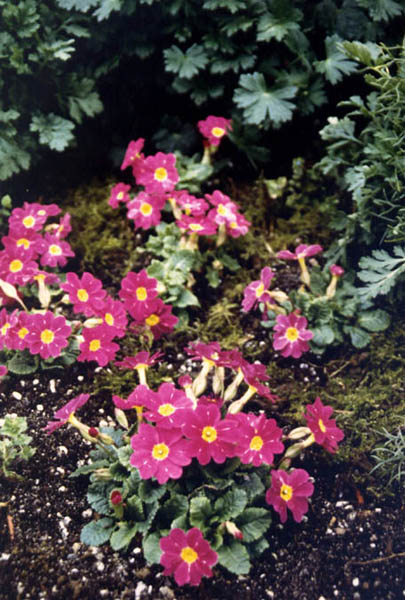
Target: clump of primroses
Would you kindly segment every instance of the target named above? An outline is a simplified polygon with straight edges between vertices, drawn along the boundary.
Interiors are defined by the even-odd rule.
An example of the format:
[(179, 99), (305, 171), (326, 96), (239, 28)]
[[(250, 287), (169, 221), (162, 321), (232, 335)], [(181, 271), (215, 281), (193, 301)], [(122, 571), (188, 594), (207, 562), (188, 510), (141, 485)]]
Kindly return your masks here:
[[(271, 315), (274, 321), (273, 330), (273, 347), (276, 351), (280, 351), (283, 357), (299, 358), (310, 349), (309, 343), (315, 334), (308, 327), (308, 321), (299, 308), (294, 308), (290, 297), (284, 292), (278, 289), (270, 289), (272, 280), (275, 274), (270, 267), (264, 267), (260, 274), (260, 279), (253, 281), (245, 287), (242, 307), (245, 312), (258, 308), (262, 311), (263, 321), (267, 321)], [(277, 253), (277, 258), (290, 261), (295, 261), (299, 264), (301, 286), (297, 293), (305, 295), (311, 292), (311, 277), (305, 260), (320, 253), (324, 250), (320, 245), (310, 245), (300, 244), (294, 251), (284, 250)], [(331, 300), (335, 294), (339, 278), (344, 274), (344, 269), (337, 265), (331, 265), (330, 270), (331, 278), (323, 297), (327, 300)]]
[[(23, 207), (14, 209), (10, 215), (8, 234), (2, 238), (4, 249), (0, 251), (0, 279), (1, 299), (3, 306), (0, 311), (0, 342), (9, 359), (13, 353), (26, 351), (45, 360), (60, 357), (67, 348), (76, 342), (77, 361), (96, 361), (98, 365), (103, 367), (113, 360), (120, 347), (116, 341), (132, 330), (155, 339), (172, 330), (178, 320), (171, 312), (171, 306), (166, 304), (158, 297), (157, 280), (148, 276), (145, 270), (130, 272), (122, 279), (117, 299), (106, 292), (101, 281), (86, 271), (80, 276), (73, 272), (61, 273), (57, 268), (66, 266), (68, 257), (75, 256), (65, 238), (71, 230), (69, 213), (65, 215), (56, 222), (47, 223), (48, 219), (61, 213), (59, 207), (53, 204), (47, 205), (24, 203)], [(72, 305), (75, 317), (69, 321), (61, 312), (61, 305)]]
[[(163, 360), (162, 354), (143, 351), (116, 363), (119, 368), (136, 370), (139, 382), (126, 398), (113, 395), (115, 418), (122, 428), (122, 446), (113, 441), (117, 436), (80, 422), (74, 414), (89, 398), (88, 394), (82, 394), (57, 411), (45, 429), (49, 434), (68, 422), (110, 457), (101, 469), (99, 452), (94, 473), (92, 496), (106, 493), (109, 520), (103, 535), (116, 548), (129, 543), (138, 530), (146, 536), (145, 552), (154, 544), (153, 560), (164, 566), (164, 575), (173, 575), (178, 584), (198, 585), (203, 577), (212, 575), (212, 568), (217, 562), (238, 573), (238, 560), (229, 560), (229, 556), (255, 556), (251, 542), (260, 539), (271, 524), (271, 506), (284, 524), (289, 513), (299, 523), (308, 509), (309, 499), (314, 491), (313, 479), (305, 469), (292, 467), (292, 460), (315, 442), (333, 454), (344, 436), (331, 417), (333, 410), (318, 398), (307, 407), (303, 416), (307, 424), (285, 434), (271, 415), (279, 399), (267, 386), (269, 377), (263, 364), (246, 361), (238, 350), (223, 351), (218, 342), (207, 343), (195, 342), (184, 348), (193, 372), (200, 366), (198, 373), (182, 375), (176, 383), (165, 381), (154, 390), (148, 384), (147, 369)], [(90, 533), (100, 525), (94, 522), (85, 526), (83, 539), (95, 544)], [(145, 302), (149, 292), (148, 281), (144, 280), (140, 302)], [(127, 483), (123, 483), (123, 465), (127, 468)], [(250, 411), (243, 410), (249, 402), (254, 402)], [(118, 462), (120, 478), (114, 479)], [(107, 466), (113, 455), (111, 471)]]

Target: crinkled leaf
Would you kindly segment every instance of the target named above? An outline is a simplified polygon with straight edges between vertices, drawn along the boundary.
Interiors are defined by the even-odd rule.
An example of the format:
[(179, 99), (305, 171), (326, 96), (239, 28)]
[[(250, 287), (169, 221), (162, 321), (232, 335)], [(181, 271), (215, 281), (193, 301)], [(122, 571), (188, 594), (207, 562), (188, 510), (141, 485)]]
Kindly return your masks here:
[(104, 468), (104, 467), (108, 466), (108, 459), (101, 459), (88, 464), (87, 464), (77, 468), (76, 470), (69, 475), (69, 478), (73, 478), (89, 474), (100, 468)]
[(369, 334), (361, 328), (357, 327), (347, 327), (346, 332), (350, 334), (351, 341), (354, 347), (359, 349), (363, 348), (369, 344), (371, 339)]
[(139, 491), (138, 489), (139, 497), (146, 503), (153, 503), (161, 498), (166, 492), (166, 487), (158, 484), (154, 482), (147, 480), (143, 480), (139, 485)]
[(15, 374), (20, 375), (24, 375), (28, 374), (33, 373), (38, 369), (39, 363), (38, 356), (32, 355), (28, 352), (23, 352), (15, 351), (11, 359), (7, 361), (7, 367), (9, 371)]
[(302, 19), (302, 12), (299, 10), (291, 8), (287, 2), (283, 4), (284, 11), (269, 12), (263, 14), (258, 21), (257, 28), (257, 40), (267, 42), (273, 39), (281, 42), (291, 31), (295, 31), (300, 29), (299, 21)]
[(236, 523), (243, 533), (243, 541), (247, 543), (252, 542), (259, 539), (267, 530), (270, 527), (272, 520), (270, 511), (264, 508), (248, 508), (236, 519)]
[(221, 521), (232, 520), (239, 516), (244, 510), (248, 502), (247, 494), (244, 490), (235, 488), (228, 491), (215, 502), (215, 513)]
[(236, 540), (232, 540), (229, 544), (224, 545), (217, 549), (219, 563), (231, 572), (237, 574), (247, 574), (250, 569), (250, 564), (249, 555), (244, 545)]
[(157, 532), (152, 534), (144, 537), (142, 542), (143, 554), (146, 561), (151, 564), (155, 563), (159, 563), (162, 552), (159, 544), (161, 537)]
[(143, 521), (145, 518), (145, 514), (143, 504), (140, 498), (135, 494), (125, 499), (127, 507), (128, 512), (131, 519), (137, 521)]
[(191, 499), (190, 502), (190, 521), (191, 525), (197, 527), (201, 529), (205, 528), (209, 523), (210, 518), (215, 512), (211, 502), (207, 497), (203, 496), (199, 496)]
[(117, 551), (127, 547), (133, 539), (137, 532), (137, 528), (136, 524), (131, 526), (129, 523), (124, 522), (119, 525), (118, 530), (114, 531), (111, 536), (110, 541), (111, 546), (113, 550)]
[(357, 41), (342, 41), (342, 46), (349, 57), (365, 65), (369, 66), (373, 65), (381, 54), (382, 50), (380, 46), (376, 43), (370, 42), (361, 43)]
[(312, 327), (311, 330), (314, 335), (311, 341), (315, 344), (319, 346), (324, 346), (328, 345), (332, 343), (335, 337), (333, 329), (327, 325), (322, 325), (318, 327)]
[(111, 518), (102, 518), (96, 521), (92, 521), (84, 526), (81, 532), (80, 538), (81, 542), (91, 546), (99, 546), (103, 544), (108, 541), (115, 527), (114, 522)]
[(389, 314), (385, 311), (381, 309), (378, 309), (361, 312), (358, 318), (358, 322), (360, 326), (368, 331), (373, 332), (378, 332), (383, 331), (388, 328), (390, 322), (390, 318)]
[(40, 143), (48, 146), (52, 149), (58, 151), (62, 151), (71, 143), (74, 138), (72, 132), (75, 127), (74, 123), (57, 115), (51, 113), (47, 115), (38, 114), (32, 118), (30, 126), (30, 131), (39, 133), (39, 139)]

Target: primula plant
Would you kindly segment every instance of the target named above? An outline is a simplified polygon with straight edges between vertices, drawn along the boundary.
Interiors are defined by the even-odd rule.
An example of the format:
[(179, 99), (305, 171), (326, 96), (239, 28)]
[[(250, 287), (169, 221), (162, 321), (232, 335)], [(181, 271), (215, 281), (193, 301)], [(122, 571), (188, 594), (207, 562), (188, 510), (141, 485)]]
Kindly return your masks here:
[[(110, 206), (117, 208), (121, 202), (126, 206), (127, 218), (133, 221), (135, 229), (149, 230), (152, 226), (156, 228), (156, 235), (150, 235), (144, 247), (155, 256), (147, 270), (148, 274), (158, 280), (165, 300), (179, 309), (199, 305), (199, 301), (192, 289), (195, 279), (194, 274), (204, 270), (210, 286), (218, 287), (224, 267), (234, 271), (239, 268), (237, 261), (224, 251), (223, 246), (228, 238), (236, 238), (247, 234), (250, 224), (239, 210), (239, 206), (218, 189), (201, 197), (194, 196), (182, 186), (187, 182), (187, 174), (181, 180), (176, 165), (176, 154), (159, 152), (152, 156), (145, 156), (142, 152), (144, 140), (140, 138), (129, 143), (121, 168), (131, 167), (137, 188), (135, 196), (130, 197), (130, 185), (117, 183), (112, 189), (109, 201)], [(222, 117), (211, 116), (197, 124), (204, 138), (204, 151), (200, 164), (204, 166), (210, 165), (222, 139), (232, 127), (231, 121)], [(162, 221), (162, 212), (171, 212), (171, 222)], [(180, 311), (183, 320), (187, 319), (185, 311)]]
[(242, 308), (246, 312), (258, 307), (262, 314), (262, 327), (272, 329), (273, 348), (284, 357), (300, 358), (302, 354), (310, 350), (321, 355), (329, 346), (338, 345), (349, 339), (355, 348), (364, 348), (370, 341), (370, 333), (382, 331), (389, 327), (390, 317), (386, 311), (374, 308), (369, 300), (358, 294), (353, 282), (354, 274), (346, 276), (343, 268), (338, 265), (331, 265), (323, 270), (318, 265), (314, 265), (309, 272), (306, 260), (322, 252), (322, 246), (301, 244), (294, 251), (284, 250), (277, 253), (277, 259), (297, 261), (300, 272), (300, 286), (287, 294), (279, 289), (270, 289), (275, 274), (269, 266), (262, 269), (260, 279), (252, 282), (245, 288)]
[(17, 465), (20, 460), (28, 461), (33, 456), (36, 450), (29, 445), (33, 438), (25, 433), (28, 427), (26, 418), (15, 415), (7, 414), (0, 421), (0, 466), (3, 476), (10, 479), (21, 480), (23, 477), (10, 468), (13, 464)]
[[(184, 350), (196, 362), (201, 362), (201, 369), (194, 378), (188, 375), (180, 377), (177, 383), (163, 381), (155, 391), (148, 386), (147, 369), (163, 358), (158, 354), (140, 353), (117, 363), (120, 368), (136, 370), (140, 381), (127, 398), (113, 396), (116, 423), (110, 427), (87, 426), (76, 417), (76, 411), (89, 400), (89, 394), (82, 394), (57, 411), (46, 427), (48, 434), (68, 423), (94, 445), (89, 462), (79, 467), (71, 476), (90, 475), (88, 499), (97, 517), (83, 528), (81, 540), (91, 545), (110, 543), (114, 550), (127, 549), (134, 540), (141, 541), (146, 561), (161, 564), (166, 575), (173, 575), (178, 584), (198, 585), (203, 576), (212, 576), (212, 567), (217, 563), (237, 574), (248, 573), (252, 561), (269, 546), (269, 529), (276, 513), (283, 524), (290, 514), (299, 523), (308, 509), (309, 499), (314, 492), (313, 481), (306, 470), (292, 467), (292, 459), (315, 442), (333, 454), (344, 436), (332, 417), (332, 407), (323, 405), (319, 397), (307, 407), (303, 416), (307, 424), (285, 434), (271, 415), (278, 399), (265, 383), (269, 379), (264, 364), (247, 362), (238, 350), (222, 351), (218, 342), (207, 343), (193, 342)], [(244, 412), (245, 405), (253, 398), (262, 403), (264, 410)]]

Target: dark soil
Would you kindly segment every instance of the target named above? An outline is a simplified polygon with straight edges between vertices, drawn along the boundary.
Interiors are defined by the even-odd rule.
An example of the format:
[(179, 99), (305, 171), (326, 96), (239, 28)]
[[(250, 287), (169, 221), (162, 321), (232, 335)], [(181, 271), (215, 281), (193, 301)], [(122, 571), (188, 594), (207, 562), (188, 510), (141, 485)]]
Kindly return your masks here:
[[(66, 371), (49, 372), (4, 381), (1, 396), (1, 415), (12, 412), (27, 417), (36, 453), (29, 462), (19, 464), (16, 469), (25, 478), (23, 482), (0, 481), (0, 502), (8, 503), (0, 511), (0, 599), (112, 599), (116, 600), (169, 599), (185, 600), (197, 598), (211, 600), (244, 599), (355, 600), (359, 599), (398, 600), (405, 597), (405, 544), (404, 511), (400, 496), (389, 496), (383, 501), (377, 501), (356, 486), (353, 470), (316, 450), (307, 454), (299, 465), (305, 467), (315, 479), (315, 490), (308, 513), (300, 525), (290, 520), (282, 527), (276, 514), (269, 534), (270, 548), (256, 563), (248, 576), (234, 576), (218, 567), (214, 568), (214, 578), (203, 581), (199, 588), (177, 587), (173, 579), (162, 576), (160, 567), (147, 567), (138, 544), (132, 545), (127, 553), (116, 553), (108, 546), (88, 547), (80, 542), (80, 529), (94, 516), (86, 501), (86, 478), (68, 479), (78, 460), (85, 460), (89, 448), (84, 441), (67, 425), (48, 437), (42, 430), (56, 409), (83, 390), (83, 385), (91, 381), (92, 373), (78, 364)], [(80, 419), (93, 426), (107, 417), (106, 398), (95, 398), (80, 410)]]

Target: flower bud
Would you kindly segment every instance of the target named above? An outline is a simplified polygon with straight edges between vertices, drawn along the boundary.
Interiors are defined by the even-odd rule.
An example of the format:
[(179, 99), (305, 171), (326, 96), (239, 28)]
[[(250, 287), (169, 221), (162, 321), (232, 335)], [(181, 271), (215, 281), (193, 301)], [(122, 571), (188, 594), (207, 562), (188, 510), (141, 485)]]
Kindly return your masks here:
[(229, 533), (236, 539), (241, 540), (243, 539), (243, 534), (241, 530), (236, 526), (236, 524), (230, 521), (225, 521), (224, 524), (227, 531)]
[(97, 481), (110, 481), (112, 478), (109, 468), (104, 467), (106, 468), (100, 468), (95, 470), (94, 472), (94, 476)]
[(98, 437), (99, 433), (98, 429), (94, 427), (89, 427), (88, 432), (88, 433), (91, 437), (96, 438)]
[(294, 429), (288, 434), (287, 438), (291, 440), (297, 440), (302, 438), (311, 433), (311, 430), (307, 427), (301, 426), (303, 427), (298, 427)]
[(117, 505), (122, 504), (123, 499), (122, 496), (121, 492), (118, 490), (112, 490), (111, 494), (110, 495), (110, 501), (112, 505)]
[(129, 427), (128, 421), (125, 413), (123, 410), (116, 407), (114, 410), (115, 417), (117, 421), (120, 425), (126, 429), (130, 428)]

